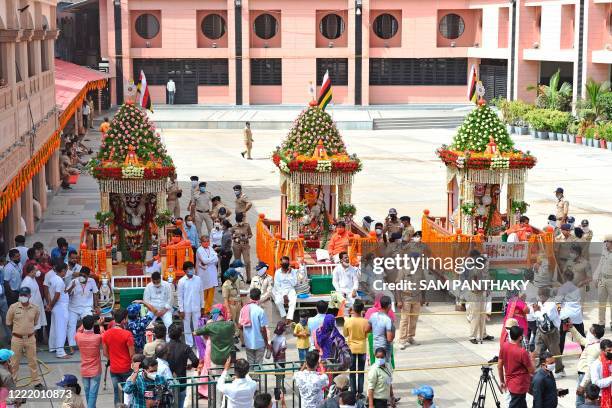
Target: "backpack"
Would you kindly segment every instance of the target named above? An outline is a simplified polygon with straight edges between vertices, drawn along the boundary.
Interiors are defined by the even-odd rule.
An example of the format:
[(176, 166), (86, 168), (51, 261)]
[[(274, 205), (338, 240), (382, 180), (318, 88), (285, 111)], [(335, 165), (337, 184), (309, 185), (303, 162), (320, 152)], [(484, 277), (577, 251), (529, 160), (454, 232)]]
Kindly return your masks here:
[(555, 326), (554, 325), (547, 314), (545, 314), (547, 313), (543, 314), (543, 319), (542, 321), (538, 321), (538, 326), (540, 330), (544, 333), (548, 333), (552, 331)]

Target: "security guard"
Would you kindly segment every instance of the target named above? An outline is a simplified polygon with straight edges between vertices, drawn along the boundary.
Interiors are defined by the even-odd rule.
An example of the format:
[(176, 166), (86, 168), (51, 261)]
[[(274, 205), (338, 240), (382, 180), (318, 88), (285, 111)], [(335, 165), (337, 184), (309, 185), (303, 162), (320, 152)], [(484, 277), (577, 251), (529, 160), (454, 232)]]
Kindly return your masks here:
[(609, 305), (612, 309), (612, 302), (608, 302), (612, 299), (612, 234), (604, 236), (604, 246), (600, 260), (600, 261), (593, 275), (593, 281), (598, 283), (599, 315), (599, 325), (605, 325), (605, 320), (606, 310)]
[[(399, 271), (397, 283), (403, 282), (405, 289), (395, 292), (396, 304), (401, 312), (399, 331), (399, 342), (402, 350), (411, 345), (418, 345), (414, 338), (416, 333), (416, 327), (421, 307), (424, 303), (424, 292), (419, 289), (419, 285), (420, 281), (424, 280), (424, 270), (419, 267), (415, 269), (403, 268)], [(412, 258), (418, 259), (421, 255), (417, 252), (413, 252), (408, 255)]]
[(11, 345), (11, 349), (14, 354), (11, 360), (11, 368), (13, 377), (16, 381), (21, 359), (24, 351), (27, 359), (31, 374), (31, 381), (35, 388), (42, 388), (40, 381), (37, 365), (36, 346), (35, 327), (39, 319), (40, 311), (39, 307), (30, 302), (31, 292), (29, 287), (22, 287), (19, 291), (19, 298), (17, 303), (12, 304), (8, 310), (6, 317), (6, 324), (11, 327), (12, 334)]
[(206, 224), (208, 236), (212, 231), (213, 223), (210, 212), (211, 208), (211, 194), (206, 190), (207, 182), (199, 182), (198, 191), (194, 193), (191, 203), (195, 211), (195, 215), (194, 219), (198, 235), (203, 235), (202, 226), (203, 221)]
[(240, 334), (239, 325), (238, 326), (240, 311), (242, 307), (238, 282), (238, 273), (235, 268), (230, 268), (223, 274), (226, 279), (222, 286), (222, 293), (224, 305), (230, 313), (231, 319), (234, 323), (236, 327), (236, 335)]
[(240, 153), (244, 159), (246, 153), (248, 161), (252, 159), (251, 154), (251, 153), (253, 141), (252, 132), (250, 126), (250, 122), (246, 122), (245, 124), (244, 135), (244, 141), (246, 150)]
[(194, 197), (195, 194), (198, 190), (199, 181), (199, 177), (197, 176), (190, 176), (190, 197), (189, 201), (188, 208), (187, 208), (193, 220), (194, 218), (195, 220), (195, 210), (192, 204)]
[(182, 190), (179, 185), (177, 181), (177, 177), (175, 173), (170, 176), (167, 188), (167, 208), (170, 213), (176, 218), (181, 216), (179, 199), (182, 195)]
[[(212, 198), (212, 205), (211, 216), (214, 222), (221, 222), (225, 218), (229, 218), (232, 213), (228, 206), (222, 202), (220, 196), (216, 196)], [(225, 209), (225, 211), (220, 212), (221, 209)]]
[(394, 208), (390, 208), (388, 215), (385, 219), (384, 227), (382, 232), (387, 235), (389, 239), (393, 233), (397, 232), (402, 233), (404, 229), (404, 226), (398, 218), (397, 214), (397, 210)]
[(557, 221), (557, 225), (560, 226), (567, 222), (569, 210), (569, 202), (565, 199), (564, 194), (564, 188), (558, 187), (555, 191), (555, 193), (557, 200), (555, 211)]
[(232, 237), (233, 243), (232, 247), (234, 258), (237, 260), (242, 259), (245, 265), (247, 282), (250, 282), (251, 278), (250, 247), (249, 241), (252, 237), (252, 233), (250, 225), (244, 221), (244, 213), (237, 213), (235, 217), (236, 223), (232, 228)]
[(235, 213), (237, 214), (241, 213), (245, 215), (252, 208), (252, 204), (245, 195), (242, 191), (241, 185), (236, 185), (232, 188), (236, 197), (235, 204)]

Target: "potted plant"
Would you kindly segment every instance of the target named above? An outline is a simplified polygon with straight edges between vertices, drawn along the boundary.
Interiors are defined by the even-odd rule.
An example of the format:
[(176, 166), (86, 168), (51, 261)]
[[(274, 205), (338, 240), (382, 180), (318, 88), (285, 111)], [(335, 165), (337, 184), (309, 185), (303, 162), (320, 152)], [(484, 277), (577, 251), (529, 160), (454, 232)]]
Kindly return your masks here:
[(546, 133), (546, 138), (548, 137), (548, 133), (545, 130), (545, 126), (543, 114), (544, 109), (534, 109), (526, 114), (525, 118), (530, 127), (535, 130), (535, 138), (544, 138), (544, 134)]
[(597, 133), (599, 136), (599, 147), (605, 149), (610, 148), (612, 136), (612, 124), (609, 122), (600, 122), (597, 127)]
[(568, 125), (567, 132), (567, 139), (566, 141), (571, 143), (575, 143), (576, 141), (575, 139), (578, 133), (579, 129), (579, 122), (575, 121)]
[(585, 145), (589, 147), (592, 147), (595, 134), (595, 129), (594, 127), (591, 127), (587, 128), (584, 134), (583, 143)]
[(520, 100), (510, 102), (509, 110), (509, 114), (512, 119), (513, 117), (515, 128), (515, 132), (522, 135), (527, 135), (529, 131), (529, 127), (527, 122), (525, 119), (526, 114), (536, 107)]

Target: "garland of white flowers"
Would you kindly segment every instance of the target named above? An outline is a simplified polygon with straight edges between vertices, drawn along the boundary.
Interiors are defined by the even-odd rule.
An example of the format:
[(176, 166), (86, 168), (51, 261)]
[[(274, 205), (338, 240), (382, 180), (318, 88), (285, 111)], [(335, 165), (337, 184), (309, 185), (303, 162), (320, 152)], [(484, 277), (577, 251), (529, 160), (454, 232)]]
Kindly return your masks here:
[(129, 165), (122, 168), (122, 172), (123, 178), (130, 179), (139, 179), (144, 177), (144, 167), (135, 166), (131, 165)]
[(510, 167), (510, 161), (508, 157), (504, 157), (499, 155), (497, 156), (492, 157), (491, 162), (490, 168), (493, 169), (509, 169)]

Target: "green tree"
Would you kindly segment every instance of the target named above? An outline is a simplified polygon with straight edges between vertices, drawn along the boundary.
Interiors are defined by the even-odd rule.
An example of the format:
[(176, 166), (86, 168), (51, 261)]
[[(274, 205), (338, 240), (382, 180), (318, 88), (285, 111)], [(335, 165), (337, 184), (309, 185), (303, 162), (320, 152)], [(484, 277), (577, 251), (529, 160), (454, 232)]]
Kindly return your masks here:
[(606, 107), (604, 103), (602, 103), (605, 95), (609, 92), (610, 88), (610, 83), (606, 81), (600, 83), (593, 80), (594, 79), (589, 78), (586, 83), (585, 87), (586, 93), (586, 98), (590, 106), (589, 107), (594, 111), (596, 119), (604, 118), (605, 109)]
[(536, 86), (532, 85), (528, 86), (526, 90), (537, 90), (536, 105), (541, 108), (555, 109), (565, 111), (569, 110), (571, 104), (572, 94), (572, 87), (569, 83), (563, 82), (560, 86), (560, 70), (557, 70), (551, 77), (548, 85), (543, 85), (541, 84)]

